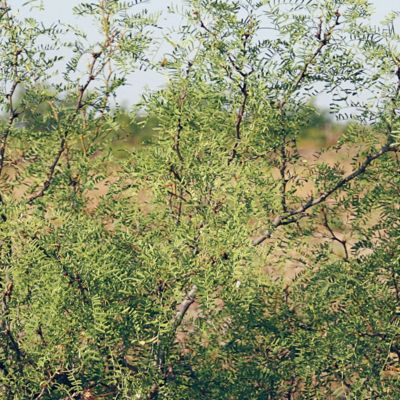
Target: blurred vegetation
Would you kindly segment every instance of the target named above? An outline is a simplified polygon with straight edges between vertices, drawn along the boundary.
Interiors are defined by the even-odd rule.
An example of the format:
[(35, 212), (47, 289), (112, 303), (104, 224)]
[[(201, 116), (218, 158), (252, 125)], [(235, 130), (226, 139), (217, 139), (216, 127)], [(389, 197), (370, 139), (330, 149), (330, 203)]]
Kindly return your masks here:
[[(121, 106), (115, 109), (110, 109), (116, 128), (109, 132), (113, 152), (116, 157), (125, 157), (124, 152), (153, 142), (157, 134), (157, 126), (159, 122), (156, 115), (148, 115), (143, 111), (133, 111), (126, 107)], [(299, 111), (304, 115), (304, 121), (300, 128), (298, 141), (301, 148), (318, 151), (328, 146), (335, 144), (341, 133), (346, 130), (346, 123), (339, 123), (335, 121), (326, 109), (320, 108), (312, 102)], [(19, 120), (19, 124), (32, 133), (42, 133), (51, 131), (56, 122), (48, 103), (44, 102), (37, 104), (37, 99), (31, 103), (29, 98), (24, 98), (24, 102), (27, 106), (24, 113)], [(74, 96), (71, 94), (64, 97), (59, 103), (59, 109), (67, 109), (72, 107), (74, 102)], [(16, 104), (20, 103), (25, 94), (22, 88), (16, 98)], [(54, 94), (54, 90), (49, 86), (46, 90)], [(0, 119), (6, 122), (7, 116), (3, 115)], [(135, 110), (137, 108), (134, 104), (131, 108)]]

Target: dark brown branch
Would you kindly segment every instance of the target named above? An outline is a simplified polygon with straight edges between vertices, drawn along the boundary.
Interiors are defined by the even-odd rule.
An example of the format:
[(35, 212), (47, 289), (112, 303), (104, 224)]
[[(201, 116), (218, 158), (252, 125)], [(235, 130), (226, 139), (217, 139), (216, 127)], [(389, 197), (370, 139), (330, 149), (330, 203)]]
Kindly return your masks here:
[[(187, 91), (186, 89), (182, 91), (179, 100), (179, 114), (176, 135), (175, 133), (173, 148), (179, 159), (182, 163), (184, 160), (180, 147), (181, 137), (184, 128), (183, 125), (183, 115), (184, 107), (187, 95)], [(193, 66), (193, 62), (189, 60), (185, 75), (185, 79), (188, 79), (190, 73)]]
[(178, 120), (177, 129), (176, 133), (174, 137), (174, 141), (173, 148), (176, 153), (178, 157), (180, 162), (181, 162), (185, 161), (182, 155), (180, 147), (181, 137), (183, 130), (183, 110), (186, 97), (186, 91), (182, 92), (179, 101), (179, 107), (180, 107)]
[(64, 135), (61, 139), (59, 149), (50, 167), (48, 172), (46, 182), (45, 180), (42, 186), (42, 187), (39, 191), (35, 193), (29, 198), (28, 203), (31, 204), (36, 200), (41, 197), (44, 196), (45, 193), (49, 188), (53, 180), (56, 170), (57, 167), (62, 155), (64, 152), (66, 148), (66, 135)]
[(3, 19), (4, 16), (8, 14), (7, 13), (11, 10), (10, 9), (7, 4), (8, 3), (4, 2), (4, 5), (0, 6), (0, 20)]
[[(233, 57), (229, 55), (228, 59), (230, 63), (234, 69), (241, 77), (243, 81), (239, 84), (239, 88), (242, 96), (242, 100), (239, 109), (237, 113), (235, 127), (236, 139), (228, 160), (228, 165), (232, 163), (237, 156), (237, 151), (242, 137), (242, 133), (241, 133), (243, 121), (249, 97), (248, 86), (248, 77), (254, 73), (254, 69), (249, 70), (251, 71), (246, 72), (241, 68), (237, 64), (237, 63)], [(247, 58), (248, 50), (248, 45), (252, 37), (250, 33), (248, 33), (243, 36), (242, 41), (242, 56)], [(228, 75), (233, 79), (232, 78), (231, 74)]]
[[(228, 161), (228, 165), (232, 163), (237, 156), (237, 150), (240, 144), (241, 139), (242, 135), (241, 133), (243, 120), (245, 113), (249, 95), (248, 90), (248, 84), (247, 80), (250, 75), (254, 73), (254, 68), (247, 72), (240, 68), (234, 58), (230, 55), (227, 56), (230, 64), (233, 68), (241, 77), (242, 81), (239, 85), (240, 91), (242, 95), (242, 100), (238, 111), (236, 116), (235, 129), (235, 133), (236, 139), (232, 149), (229, 155)], [(249, 32), (243, 35), (242, 42), (242, 53), (243, 57), (247, 57), (248, 50), (247, 48), (252, 36)], [(215, 36), (211, 29), (207, 27), (201, 19), (199, 19), (200, 27), (205, 30), (209, 34)], [(233, 80), (232, 74), (228, 71), (227, 71), (229, 78)], [(226, 55), (221, 52), (221, 56), (226, 57)]]
[[(183, 122), (184, 114), (184, 108), (187, 97), (187, 89), (185, 86), (180, 94), (179, 101), (179, 113), (176, 130), (173, 141), (173, 145), (172, 147), (176, 154), (179, 160), (180, 164), (184, 164), (184, 158), (181, 149), (181, 138), (184, 128)], [(176, 224), (179, 225), (181, 218), (183, 207), (184, 198), (184, 194), (185, 190), (182, 185), (182, 181), (179, 174), (176, 170), (175, 165), (171, 166), (171, 171), (176, 180), (181, 184), (179, 186), (175, 181), (174, 185), (174, 189), (171, 193), (170, 204), (171, 211), (173, 214), (174, 210), (172, 199), (174, 196), (177, 200), (176, 211)], [(191, 71), (194, 62), (189, 61), (185, 73), (185, 79), (187, 80)]]
[[(0, 222), (7, 222), (7, 216), (4, 211), (1, 211), (0, 216)], [(3, 197), (0, 192), (0, 209), (3, 209), (5, 207), (5, 203)]]
[(212, 34), (211, 30), (207, 27), (203, 21), (203, 20), (200, 19), (199, 21), (200, 23), (200, 27), (206, 31), (207, 33)]
[[(310, 67), (322, 52), (324, 48), (328, 45), (332, 37), (332, 35), (335, 29), (340, 23), (340, 19), (341, 15), (339, 11), (336, 12), (335, 20), (331, 26), (327, 30), (323, 35), (322, 32), (322, 19), (320, 22), (316, 36), (320, 43), (310, 58), (305, 63), (299, 74), (291, 87), (290, 94), (294, 92), (298, 89), (300, 85), (307, 75), (308, 71)], [(280, 109), (283, 109), (288, 99), (284, 99), (280, 104)]]
[(85, 83), (78, 88), (78, 97), (76, 105), (76, 113), (83, 108), (84, 105), (83, 100), (84, 95), (86, 92), (91, 82), (95, 80), (96, 78), (101, 72), (105, 66), (105, 63), (103, 63), (103, 68), (99, 69), (95, 74), (94, 71), (98, 58), (101, 56), (102, 52), (94, 52), (96, 53), (92, 53), (92, 60), (89, 66), (88, 73), (88, 77)]
[[(287, 207), (286, 200), (286, 165), (282, 164), (281, 171), (282, 184), (281, 191), (282, 198), (281, 203), (285, 213), (275, 218), (272, 222), (272, 228), (264, 233), (263, 235), (253, 241), (253, 245), (257, 246), (261, 244), (270, 237), (275, 229), (280, 226), (298, 222), (298, 220), (304, 217), (305, 213), (308, 209), (321, 203), (328, 197), (354, 178), (363, 173), (367, 167), (372, 161), (388, 151), (392, 151), (384, 146), (381, 151), (374, 155), (368, 157), (358, 170), (348, 176), (340, 181), (331, 189), (316, 199), (311, 198), (301, 207), (288, 213), (285, 212)], [(334, 23), (327, 29), (325, 33), (322, 32), (322, 20), (321, 20), (315, 37), (321, 42), (310, 58), (305, 63), (286, 96), (286, 98), (281, 101), (279, 107), (282, 112), (287, 102), (287, 96), (296, 91), (307, 75), (310, 67), (328, 44), (336, 27), (340, 24), (341, 13), (337, 10)]]
[[(74, 113), (68, 122), (70, 126), (75, 120), (79, 114), (80, 111), (84, 108), (85, 104), (83, 100), (91, 82), (95, 80), (105, 67), (108, 61), (104, 61), (95, 72), (95, 69), (97, 61), (103, 52), (101, 51), (92, 53), (92, 60), (88, 69), (88, 77), (84, 84), (78, 87), (78, 96)], [(70, 127), (67, 128), (61, 138), (59, 148), (57, 154), (56, 154), (52, 163), (49, 168), (46, 180), (44, 181), (40, 190), (32, 195), (28, 200), (28, 203), (31, 204), (40, 197), (43, 197), (51, 185), (55, 175), (56, 169), (61, 159), (61, 158), (67, 147), (67, 139)]]
[(14, 285), (11, 279), (7, 275), (6, 280), (6, 287), (2, 297), (2, 314), (1, 324), (2, 332), (5, 336), (10, 346), (14, 352), (17, 360), (19, 364), (19, 368), (22, 370), (23, 367), (21, 362), (24, 354), (20, 347), (11, 330), (10, 322), (8, 318), (9, 310), (9, 305), (12, 296)]
[(363, 174), (372, 162), (389, 152), (395, 152), (399, 150), (398, 146), (386, 144), (377, 152), (366, 157), (366, 158), (358, 168), (350, 174), (340, 180), (331, 188), (316, 198), (310, 197), (307, 202), (298, 208), (285, 215), (277, 216), (272, 223), (272, 228), (253, 241), (253, 245), (257, 246), (261, 244), (266, 240), (270, 238), (274, 230), (280, 226), (290, 224), (299, 220), (299, 219), (304, 217), (309, 209), (322, 203), (333, 194), (344, 187), (348, 183)]
[[(81, 295), (84, 302), (89, 303), (89, 299), (87, 295), (88, 289), (84, 284), (81, 275), (78, 273), (74, 273), (68, 270), (60, 256), (61, 245), (58, 243), (56, 246), (54, 253), (50, 253), (46, 248), (41, 246), (42, 245), (37, 244), (37, 248), (49, 259), (55, 259), (61, 268), (63, 273), (64, 277), (68, 279), (69, 286), (73, 288), (77, 287)], [(37, 239), (35, 236), (31, 239), (35, 240)]]
[(343, 247), (345, 254), (344, 260), (348, 261), (349, 259), (349, 253), (347, 245), (347, 241), (344, 239), (340, 239), (333, 230), (329, 223), (328, 216), (326, 210), (323, 210), (323, 216), (324, 220), (323, 222), (325, 227), (331, 235), (331, 239), (337, 242)]
[[(61, 139), (59, 149), (49, 169), (46, 180), (39, 191), (31, 196), (28, 200), (28, 203), (32, 204), (37, 199), (43, 196), (50, 186), (53, 180), (56, 170), (61, 158), (67, 147), (67, 139), (70, 127), (80, 113), (88, 104), (84, 102), (84, 97), (91, 83), (102, 73), (106, 66), (110, 64), (111, 60), (111, 55), (113, 52), (112, 44), (117, 34), (108, 30), (103, 41), (102, 50), (91, 53), (92, 59), (89, 65), (87, 74), (88, 74), (87, 78), (84, 84), (78, 87), (78, 96), (76, 104), (75, 111), (68, 122), (68, 126)], [(105, 49), (110, 49), (109, 53), (96, 69), (96, 67), (101, 56), (105, 53)], [(104, 17), (107, 24), (109, 24), (109, 20), (110, 16), (108, 14)], [(109, 93), (106, 89), (105, 98), (105, 103), (109, 97)], [(110, 71), (109, 77), (111, 77), (111, 73)]]
[(13, 124), (13, 119), (11, 120), (9, 119), (8, 125), (4, 132), (3, 133), (0, 138), (0, 177), (2, 173), (4, 166), (7, 143), (8, 138), (11, 132), (11, 128)]
[(187, 202), (187, 199), (181, 195), (173, 192), (170, 190), (168, 190), (167, 193), (171, 196), (176, 198), (182, 201), (183, 202)]
[(281, 204), (283, 212), (286, 213), (288, 212), (287, 203), (287, 188), (288, 180), (286, 175), (287, 171), (288, 163), (288, 156), (286, 146), (286, 137), (285, 137), (281, 146), (281, 165), (279, 171), (280, 171), (281, 181), (281, 188), (280, 186), (281, 194)]
[(322, 31), (323, 23), (323, 19), (324, 18), (320, 17), (318, 26), (317, 30), (317, 34), (316, 32), (315, 36), (320, 42), (322, 39)]
[(239, 146), (241, 139), (241, 134), (242, 124), (244, 117), (248, 100), (248, 94), (249, 96), (247, 85), (247, 81), (245, 77), (243, 83), (240, 87), (240, 90), (242, 94), (242, 101), (240, 105), (239, 111), (238, 111), (235, 125), (236, 139), (235, 143), (232, 149), (230, 156), (228, 160), (228, 165), (231, 164), (237, 155), (237, 150)]

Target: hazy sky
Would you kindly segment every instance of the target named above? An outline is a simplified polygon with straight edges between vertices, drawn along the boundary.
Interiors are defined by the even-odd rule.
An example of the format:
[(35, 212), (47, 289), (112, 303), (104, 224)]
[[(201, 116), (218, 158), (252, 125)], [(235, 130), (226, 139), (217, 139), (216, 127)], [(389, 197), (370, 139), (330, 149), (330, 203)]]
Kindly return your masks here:
[[(66, 23), (72, 23), (84, 28), (84, 22), (72, 15), (72, 7), (79, 4), (81, 0), (42, 0), (45, 10), (45, 12), (29, 11), (29, 7), (21, 7), (28, 0), (9, 0), (9, 5), (14, 8), (21, 9), (21, 14), (25, 16), (30, 14), (42, 20), (47, 23), (51, 23), (59, 21)], [(145, 87), (154, 88), (161, 87), (165, 82), (165, 78), (153, 72), (137, 72), (129, 79), (129, 87), (123, 89), (119, 95), (121, 100), (125, 103), (132, 104), (138, 100)], [(179, 25), (178, 18), (166, 12), (167, 7), (172, 3), (176, 5), (182, 5), (184, 0), (147, 0), (146, 6), (150, 11), (159, 12), (163, 12), (161, 18), (162, 25), (167, 26)], [(373, 21), (377, 23), (390, 11), (394, 9), (400, 10), (400, 0), (371, 0), (375, 7), (375, 13)], [(92, 27), (88, 26), (88, 34), (94, 35), (96, 31)]]

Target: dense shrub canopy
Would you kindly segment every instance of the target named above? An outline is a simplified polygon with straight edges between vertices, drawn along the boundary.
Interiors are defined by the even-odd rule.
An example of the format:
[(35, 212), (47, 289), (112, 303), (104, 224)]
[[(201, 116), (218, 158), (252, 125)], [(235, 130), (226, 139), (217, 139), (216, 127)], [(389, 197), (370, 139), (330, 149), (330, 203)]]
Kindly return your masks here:
[[(231, 1), (187, 0), (181, 27), (167, 37), (172, 49), (157, 63), (152, 55), (157, 21), (137, 2), (102, 0), (77, 6), (74, 13), (92, 17), (100, 32), (98, 42), (90, 43), (83, 32), (71, 27), (45, 27), (33, 19), (21, 19), (5, 0), (0, 3), (0, 105), (3, 111), (0, 135), (0, 397), (6, 399), (361, 399), (395, 399), (400, 391), (399, 377), (400, 237), (399, 186), (400, 38), (396, 30), (397, 13), (390, 14), (379, 28), (369, 24), (371, 10), (367, 0), (243, 0)], [(145, 95), (139, 107), (153, 129), (145, 144), (131, 148), (123, 137), (126, 126), (143, 122), (136, 109), (128, 112), (118, 106), (116, 94), (137, 68), (156, 68), (169, 78), (165, 88)], [(330, 103), (330, 134), (335, 137), (311, 148), (305, 134), (312, 124), (320, 127), (313, 102), (316, 96)], [(59, 48), (73, 50), (69, 61), (58, 55)]]

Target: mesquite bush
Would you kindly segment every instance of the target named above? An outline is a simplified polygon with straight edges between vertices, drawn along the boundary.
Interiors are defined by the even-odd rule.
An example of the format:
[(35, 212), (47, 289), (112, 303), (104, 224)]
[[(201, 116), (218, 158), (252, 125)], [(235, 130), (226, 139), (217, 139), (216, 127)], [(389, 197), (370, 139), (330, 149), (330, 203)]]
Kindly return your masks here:
[[(154, 54), (158, 23), (139, 1), (102, 0), (82, 3), (73, 10), (98, 26), (98, 40), (92, 43), (81, 30), (68, 26), (45, 26), (31, 18), (21, 19), (7, 0), (0, 1), (0, 191), (0, 398), (10, 399), (396, 399), (400, 390), (399, 376), (400, 238), (399, 186), (400, 76), (400, 37), (397, 31), (398, 13), (392, 12), (379, 27), (370, 24), (371, 6), (367, 0), (190, 0), (179, 10), (182, 26), (166, 33), (170, 49), (157, 64)], [(141, 68), (154, 68), (169, 77), (165, 88), (145, 94), (140, 105), (129, 113), (136, 122), (138, 107), (156, 125), (151, 140), (118, 158), (113, 150), (115, 133), (121, 130), (118, 90), (129, 82), (131, 74)], [(340, 137), (332, 145), (318, 148), (311, 157), (302, 144), (302, 133), (316, 115), (312, 102), (316, 96), (330, 104), (330, 118), (342, 120)]]

